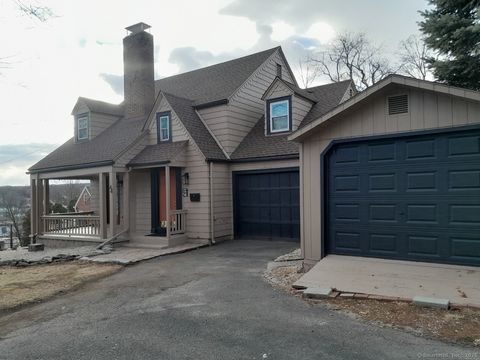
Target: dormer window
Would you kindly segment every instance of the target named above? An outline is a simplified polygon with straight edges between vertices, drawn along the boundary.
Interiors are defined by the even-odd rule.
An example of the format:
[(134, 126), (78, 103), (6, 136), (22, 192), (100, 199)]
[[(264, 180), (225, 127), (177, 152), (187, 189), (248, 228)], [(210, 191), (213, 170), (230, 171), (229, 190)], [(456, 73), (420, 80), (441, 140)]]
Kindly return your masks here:
[(170, 112), (165, 112), (163, 113), (157, 113), (157, 141), (158, 143), (168, 141), (172, 140), (171, 139), (171, 119)]
[(88, 114), (80, 114), (82, 115), (78, 115), (76, 120), (77, 122), (77, 140), (84, 140), (88, 139), (89, 135), (89, 118)]
[(267, 102), (267, 133), (272, 134), (287, 132), (291, 131), (291, 97), (289, 96), (287, 97), (269, 100)]

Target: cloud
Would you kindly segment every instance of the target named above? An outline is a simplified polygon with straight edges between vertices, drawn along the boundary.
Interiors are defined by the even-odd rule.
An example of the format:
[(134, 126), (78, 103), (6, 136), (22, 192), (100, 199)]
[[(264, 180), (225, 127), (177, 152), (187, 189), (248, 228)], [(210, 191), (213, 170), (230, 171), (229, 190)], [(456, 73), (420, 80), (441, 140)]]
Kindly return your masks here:
[(238, 55), (238, 52), (222, 53), (215, 55), (209, 51), (204, 51), (198, 50), (193, 47), (180, 47), (172, 50), (168, 59), (170, 63), (176, 64), (179, 68), (179, 73), (184, 72), (196, 69), (217, 63), (229, 60), (234, 56)]
[(419, 19), (418, 10), (424, 8), (426, 4), (419, 4), (418, 0), (405, 0), (396, 2), (372, 0), (356, 1), (348, 1), (292, 0), (235, 0), (219, 11), (220, 14), (246, 18), (258, 24), (273, 24), (280, 21), (295, 28), (297, 35), (304, 35), (313, 24), (320, 23), (327, 24), (338, 31), (348, 30), (367, 32), (377, 41), (389, 43), (393, 41), (395, 45), (401, 40), (418, 31), (418, 27), (416, 23)]
[(27, 185), (29, 182), (29, 178), (26, 173), (29, 167), (34, 164), (58, 146), (58, 144), (34, 144), (4, 145), (0, 145), (0, 186), (5, 185)]
[(124, 93), (124, 82), (123, 75), (118, 75), (106, 73), (101, 73), (100, 76), (105, 82), (107, 82), (115, 93), (123, 97)]

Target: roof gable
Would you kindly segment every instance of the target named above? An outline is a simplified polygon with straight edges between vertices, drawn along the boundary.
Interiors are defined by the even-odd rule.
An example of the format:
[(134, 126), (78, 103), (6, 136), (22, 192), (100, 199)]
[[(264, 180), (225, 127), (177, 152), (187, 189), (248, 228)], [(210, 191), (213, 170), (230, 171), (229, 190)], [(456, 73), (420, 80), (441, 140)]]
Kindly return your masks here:
[(416, 79), (399, 75), (390, 75), (364, 91), (358, 93), (349, 99), (330, 110), (318, 116), (313, 116), (306, 124), (302, 124), (301, 128), (289, 136), (289, 140), (300, 140), (305, 137), (314, 129), (339, 114), (350, 109), (355, 105), (365, 102), (380, 91), (391, 84), (395, 84), (423, 90), (431, 91), (445, 94), (462, 98), (469, 100), (480, 102), (480, 92), (461, 88), (454, 87), (439, 83)]
[(311, 89), (303, 89), (289, 82), (278, 77), (276, 77), (272, 83), (267, 89), (263, 95), (262, 100), (268, 98), (274, 89), (279, 86), (283, 86), (288, 89), (294, 94), (303, 98), (313, 103), (315, 103), (317, 100)]
[(79, 108), (83, 105), (87, 107), (90, 112), (97, 113), (106, 114), (115, 116), (122, 117), (124, 113), (123, 103), (119, 104), (113, 104), (101, 101), (91, 99), (83, 97), (79, 97), (71, 113), (73, 115), (77, 114)]
[(229, 98), (271, 55), (278, 51), (283, 55), (280, 48), (276, 47), (271, 49), (260, 52), (225, 62), (180, 74), (160, 79), (155, 82), (157, 95), (161, 91), (183, 98), (190, 99), (194, 106), (206, 104)]

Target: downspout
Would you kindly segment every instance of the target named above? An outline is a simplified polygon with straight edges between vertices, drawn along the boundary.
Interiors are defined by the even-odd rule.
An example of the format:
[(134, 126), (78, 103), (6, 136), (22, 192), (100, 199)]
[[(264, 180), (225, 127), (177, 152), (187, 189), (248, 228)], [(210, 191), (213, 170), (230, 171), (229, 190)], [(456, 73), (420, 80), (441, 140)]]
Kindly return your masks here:
[(213, 190), (213, 163), (211, 160), (209, 163), (209, 193), (210, 207), (209, 211), (210, 217), (210, 242), (211, 244), (215, 244), (214, 222), (214, 211)]

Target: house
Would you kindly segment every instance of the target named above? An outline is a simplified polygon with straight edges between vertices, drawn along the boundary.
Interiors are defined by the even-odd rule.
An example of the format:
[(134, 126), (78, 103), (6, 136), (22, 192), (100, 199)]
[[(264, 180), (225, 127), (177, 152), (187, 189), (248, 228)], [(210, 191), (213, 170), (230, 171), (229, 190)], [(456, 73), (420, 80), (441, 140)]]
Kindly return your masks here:
[(288, 138), (300, 144), (300, 196), (302, 248), (306, 265), (310, 267), (326, 255), (334, 254), (452, 264), (480, 266), (480, 93), (430, 82), (393, 75), (320, 115), (304, 119), (298, 130)]
[[(153, 40), (146, 24), (140, 23), (127, 28), (128, 34), (124, 39), (124, 101), (118, 105), (80, 97), (73, 109), (73, 137), (29, 169), (32, 195), (32, 232), (38, 240), (48, 245), (66, 246), (94, 242), (125, 240), (138, 244), (174, 245), (186, 241), (215, 241), (234, 238), (256, 238), (300, 241), (299, 144), (288, 141), (288, 136), (300, 128), (302, 123), (318, 118), (355, 94), (355, 90), (350, 80), (304, 90), (299, 87), (280, 47), (271, 49), (215, 65), (154, 81)], [(47, 215), (49, 183), (52, 179), (90, 180), (92, 215)]]
[(91, 200), (92, 196), (88, 187), (89, 186), (85, 186), (82, 190), (74, 206), (75, 213), (76, 212), (83, 212), (83, 213), (92, 211), (91, 202)]

